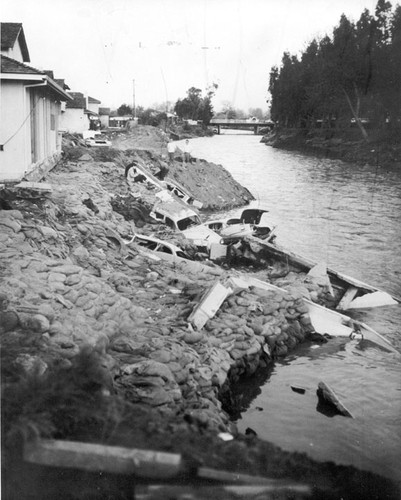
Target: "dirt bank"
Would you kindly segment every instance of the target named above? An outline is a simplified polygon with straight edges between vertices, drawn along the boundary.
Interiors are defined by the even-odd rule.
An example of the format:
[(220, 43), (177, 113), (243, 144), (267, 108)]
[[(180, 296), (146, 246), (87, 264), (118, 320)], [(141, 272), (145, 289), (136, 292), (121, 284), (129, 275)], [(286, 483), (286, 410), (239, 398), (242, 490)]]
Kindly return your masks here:
[[(119, 166), (124, 166), (135, 160), (140, 159), (143, 166), (156, 174), (162, 168), (167, 168), (169, 177), (176, 180), (203, 204), (203, 211), (220, 210), (242, 206), (254, 199), (253, 195), (244, 187), (234, 180), (231, 174), (219, 165), (214, 164), (195, 157), (190, 164), (183, 164), (180, 153), (176, 153), (176, 161), (167, 163), (167, 147), (168, 135), (161, 129), (150, 126), (138, 126), (132, 131), (112, 132), (107, 134), (112, 142), (113, 148), (108, 150), (90, 150), (80, 147), (65, 147), (65, 158), (72, 161), (77, 160), (86, 153), (90, 153), (94, 160), (106, 162), (111, 160)], [(127, 191), (124, 183), (123, 190)], [(112, 190), (115, 194), (120, 191)]]
[(401, 143), (398, 135), (391, 136), (386, 131), (368, 130), (369, 141), (362, 140), (360, 130), (351, 128), (345, 131), (341, 131), (333, 129), (316, 129), (309, 131), (302, 129), (277, 129), (272, 133), (263, 137), (261, 141), (271, 146), (282, 149), (298, 151), (321, 158), (332, 158), (354, 163), (401, 168)]
[[(195, 269), (190, 264), (161, 261), (124, 242), (136, 231), (170, 233), (165, 228), (150, 224), (143, 212), (154, 198), (153, 190), (142, 187), (130, 194), (125, 177), (125, 165), (134, 159), (157, 171), (164, 161), (163, 135), (158, 130), (137, 130), (138, 140), (126, 135), (113, 139), (125, 141), (126, 149), (86, 149), (71, 145), (65, 148), (65, 160), (49, 173), (40, 191), (9, 186), (1, 192), (0, 230), (0, 322), (2, 345), (2, 383), (3, 489), (6, 499), (56, 498), (132, 498), (132, 478), (85, 473), (28, 465), (20, 460), (24, 441), (38, 437), (89, 442), (181, 453), (184, 461), (179, 481), (188, 485), (193, 498), (243, 498), (235, 492), (215, 490), (205, 493), (195, 487), (198, 467), (202, 466), (298, 482), (309, 487), (311, 498), (397, 498), (398, 490), (389, 480), (352, 468), (314, 462), (304, 455), (287, 453), (251, 434), (238, 436), (221, 404), (221, 391), (234, 377), (253, 372), (261, 364), (267, 365), (308, 337), (310, 331), (300, 295), (293, 289), (274, 295), (246, 291), (230, 296), (214, 319), (198, 330), (191, 328), (187, 318), (215, 281), (228, 282), (230, 272), (209, 263)], [(227, 206), (245, 201), (247, 195), (221, 167), (198, 161), (184, 168), (178, 161), (169, 170), (184, 185), (190, 186), (190, 178), (198, 174), (204, 185), (218, 184), (224, 194), (218, 205), (195, 181), (193, 194), (210, 208)], [(276, 489), (274, 498), (303, 498), (305, 494)], [(145, 148), (154, 134), (163, 156)], [(122, 215), (115, 200), (135, 200)], [(230, 432), (235, 439), (223, 442), (218, 433)], [(147, 498), (167, 498), (162, 495), (148, 493)]]

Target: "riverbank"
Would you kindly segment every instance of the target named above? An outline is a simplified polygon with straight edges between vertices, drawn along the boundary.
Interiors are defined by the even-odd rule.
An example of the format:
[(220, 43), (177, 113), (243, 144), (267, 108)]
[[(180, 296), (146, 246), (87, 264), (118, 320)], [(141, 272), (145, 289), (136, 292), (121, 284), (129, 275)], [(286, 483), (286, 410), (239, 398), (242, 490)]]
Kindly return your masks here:
[[(230, 277), (223, 269), (209, 264), (194, 273), (184, 265), (156, 260), (134, 248), (127, 249), (123, 242), (139, 228), (137, 217), (117, 210), (125, 200), (142, 198), (144, 207), (153, 200), (154, 192), (139, 187), (134, 197), (128, 190), (123, 168), (133, 159), (156, 171), (165, 161), (163, 135), (159, 130), (138, 129), (134, 135), (114, 138), (114, 150), (86, 149), (71, 145), (65, 148), (65, 159), (44, 180), (51, 187), (42, 193), (9, 189), (4, 195), (1, 213), (2, 345), (3, 476), (8, 498), (61, 498), (96, 498), (97, 484), (95, 479), (88, 490), (83, 487), (88, 476), (54, 476), (54, 472), (20, 463), (22, 439), (41, 436), (181, 453), (185, 463), (185, 473), (190, 479), (199, 465), (225, 470), (301, 482), (311, 486), (313, 498), (384, 498), (396, 498), (397, 489), (390, 481), (352, 468), (316, 463), (304, 455), (287, 453), (251, 435), (237, 435), (222, 407), (221, 390), (234, 378), (253, 371), (261, 364), (268, 364), (292, 344), (292, 348), (306, 336), (299, 320), (304, 311), (299, 297), (289, 294), (274, 297), (245, 292), (231, 297), (214, 320), (198, 331), (188, 327), (188, 317), (208, 289), (219, 280), (223, 282)], [(178, 159), (169, 169), (180, 183), (195, 190), (192, 194), (210, 209), (243, 205), (249, 196), (223, 168), (199, 160), (185, 167)], [(141, 231), (159, 231), (159, 236), (170, 232), (141, 219)], [(117, 485), (111, 482), (102, 485), (104, 499), (108, 487), (116, 499), (122, 497)], [(229, 430), (235, 439), (224, 442), (218, 435)], [(294, 328), (290, 334), (285, 328), (290, 318)], [(208, 192), (203, 188), (210, 185), (218, 191)], [(124, 148), (118, 148), (118, 140), (124, 141)]]
[(355, 127), (342, 132), (334, 129), (316, 129), (309, 131), (302, 129), (281, 129), (276, 130), (262, 138), (262, 142), (273, 147), (312, 155), (321, 158), (338, 159), (352, 163), (401, 168), (401, 145), (398, 137), (391, 137), (381, 131), (367, 130), (369, 141), (363, 140), (360, 131)]

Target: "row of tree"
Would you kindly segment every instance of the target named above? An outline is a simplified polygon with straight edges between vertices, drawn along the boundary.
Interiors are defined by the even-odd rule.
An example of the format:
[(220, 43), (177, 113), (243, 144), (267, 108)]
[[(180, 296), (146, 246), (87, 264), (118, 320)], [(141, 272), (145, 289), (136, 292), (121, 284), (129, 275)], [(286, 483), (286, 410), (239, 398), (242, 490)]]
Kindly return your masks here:
[[(205, 90), (207, 91), (203, 97), (201, 89), (192, 86), (187, 92), (186, 98), (178, 99), (174, 106), (169, 102), (159, 104), (155, 104), (150, 108), (144, 108), (141, 106), (137, 106), (135, 112), (140, 124), (160, 125), (167, 117), (167, 110), (171, 108), (181, 120), (193, 120), (198, 121), (207, 126), (212, 118), (215, 114), (212, 103), (212, 100), (218, 87), (217, 84), (213, 84)], [(229, 101), (225, 101), (220, 112), (217, 113), (218, 116), (230, 119), (246, 119), (250, 117), (254, 117), (261, 120), (266, 119), (270, 116), (260, 108), (250, 108), (247, 113), (240, 109), (234, 108)], [(117, 116), (126, 116), (133, 115), (133, 111), (132, 107), (126, 104), (122, 104), (117, 110)]]
[[(187, 92), (186, 98), (178, 99), (174, 106), (174, 111), (179, 118), (183, 120), (193, 120), (202, 122), (204, 125), (208, 125), (214, 114), (212, 99), (218, 86), (214, 84), (207, 88), (204, 96), (202, 96), (202, 90), (192, 86)], [(145, 109), (139, 105), (135, 111), (140, 124), (160, 125), (160, 121), (167, 119), (167, 113), (160, 109), (160, 105)], [(132, 107), (126, 104), (122, 104), (117, 110), (118, 116), (133, 115)], [(167, 110), (167, 102), (166, 107)]]
[(391, 3), (385, 0), (378, 0), (373, 16), (366, 8), (356, 23), (352, 22), (343, 14), (331, 37), (327, 36), (319, 40), (312, 40), (300, 57), (287, 53), (283, 54), (281, 68), (273, 67), (270, 72), (269, 91), (271, 95), (271, 118), (280, 125), (287, 127), (301, 127), (312, 128), (318, 125), (334, 127), (349, 127), (351, 123), (357, 124), (365, 138), (367, 138), (366, 123), (397, 129), (401, 127), (401, 8), (398, 4), (393, 10)]
[[(167, 108), (165, 103), (160, 105), (156, 104), (151, 108), (145, 108), (141, 106), (137, 106), (135, 109), (135, 115), (138, 119), (138, 122), (143, 125), (147, 125), (158, 126), (167, 120), (167, 111), (163, 111)], [(130, 105), (122, 104), (117, 110), (117, 116), (133, 116), (134, 114), (133, 109)]]

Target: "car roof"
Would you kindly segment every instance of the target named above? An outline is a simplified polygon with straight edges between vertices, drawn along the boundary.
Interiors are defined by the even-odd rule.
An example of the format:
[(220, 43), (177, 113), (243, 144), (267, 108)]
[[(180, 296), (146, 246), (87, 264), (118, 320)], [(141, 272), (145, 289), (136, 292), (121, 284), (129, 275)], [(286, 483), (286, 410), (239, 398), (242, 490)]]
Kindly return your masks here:
[(168, 246), (175, 249), (177, 251), (183, 251), (181, 248), (171, 243), (164, 240), (162, 240), (149, 236), (140, 234), (136, 234), (134, 239), (133, 241), (135, 244), (135, 239), (141, 239)]
[(195, 211), (173, 200), (171, 201), (165, 201), (154, 204), (153, 210), (158, 212), (171, 218), (172, 220), (177, 221), (184, 219), (184, 218), (196, 216), (198, 218), (200, 217)]

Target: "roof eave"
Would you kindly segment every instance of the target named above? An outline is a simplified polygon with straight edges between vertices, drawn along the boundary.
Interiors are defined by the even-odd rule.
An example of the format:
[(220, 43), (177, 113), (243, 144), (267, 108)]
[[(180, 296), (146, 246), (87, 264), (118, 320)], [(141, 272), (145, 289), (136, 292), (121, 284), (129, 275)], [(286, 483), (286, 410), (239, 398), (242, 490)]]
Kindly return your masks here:
[(17, 38), (18, 40), (19, 38), (21, 50), (24, 62), (30, 62), (30, 57), (25, 37), (24, 31), (22, 25)]
[(26, 73), (25, 74), (13, 73), (0, 73), (0, 79), (2, 80), (27, 81), (41, 82), (45, 83), (55, 92), (63, 99), (60, 100), (70, 101), (74, 99), (67, 93), (53, 80), (46, 75)]
[(72, 101), (73, 99), (67, 92), (52, 79), (46, 75), (44, 78), (52, 89), (56, 91), (56, 93), (60, 95), (60, 96), (64, 98), (62, 100), (68, 101)]
[(0, 78), (3, 80), (17, 80), (28, 81), (26, 80), (33, 81), (43, 81), (44, 79), (44, 75), (31, 73), (2, 73), (4, 72), (0, 73)]

